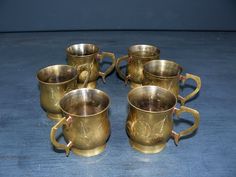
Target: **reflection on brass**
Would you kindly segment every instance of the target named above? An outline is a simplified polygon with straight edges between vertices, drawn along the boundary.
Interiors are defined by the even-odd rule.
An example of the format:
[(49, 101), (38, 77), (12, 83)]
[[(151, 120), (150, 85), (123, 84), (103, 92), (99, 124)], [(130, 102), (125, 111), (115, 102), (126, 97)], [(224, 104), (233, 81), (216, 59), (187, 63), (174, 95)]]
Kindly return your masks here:
[[(173, 93), (163, 88), (156, 86), (142, 86), (132, 89), (128, 94), (129, 112), (126, 124), (126, 128), (130, 141), (131, 146), (135, 149), (141, 152), (146, 153), (157, 153), (161, 151), (165, 147), (166, 143), (170, 137), (173, 137), (176, 144), (178, 144), (180, 138), (184, 136), (188, 135), (195, 131), (198, 127), (199, 123), (199, 114), (196, 110), (183, 106), (179, 109), (175, 107), (177, 100)], [(182, 112), (187, 112), (193, 115), (195, 121), (192, 127), (178, 133), (173, 131), (173, 116), (174, 112), (178, 117)]]
[(59, 102), (62, 97), (68, 92), (77, 88), (77, 82), (78, 74), (76, 69), (70, 66), (66, 65), (52, 65), (54, 66), (49, 66), (40, 70), (37, 74), (37, 78), (39, 82), (40, 94), (40, 100), (42, 108), (46, 111), (48, 118), (55, 120), (60, 120), (61, 116), (62, 118), (61, 111), (59, 106)]
[[(106, 144), (110, 134), (110, 124), (108, 116), (108, 110), (110, 101), (107, 94), (99, 90), (95, 89), (84, 88), (72, 91), (68, 93), (62, 98), (60, 102), (60, 106), (64, 116), (64, 118), (52, 127), (50, 136), (52, 144), (58, 149), (62, 149), (65, 150), (67, 155), (69, 154), (70, 150), (76, 154), (89, 157), (99, 154), (104, 151)], [(68, 144), (66, 145), (58, 143), (55, 137), (57, 129), (62, 126), (63, 128), (63, 134), (65, 139)]]
[[(199, 91), (201, 87), (201, 80), (198, 76), (187, 73), (185, 76), (181, 75), (182, 69), (182, 67), (178, 64), (172, 61), (164, 60), (154, 60), (156, 61), (151, 61), (146, 63), (144, 66), (143, 72), (144, 76), (143, 85), (154, 85), (159, 86), (171, 91), (180, 101), (182, 105), (184, 105), (186, 101), (194, 97)], [(187, 79), (193, 79), (196, 83), (196, 89), (191, 93), (184, 97), (180, 96), (179, 93), (179, 83), (181, 80), (184, 84)]]
[[(128, 55), (126, 55), (118, 59), (117, 60), (116, 66), (116, 70), (118, 74), (125, 82), (126, 84), (129, 80), (131, 88), (134, 88), (138, 86), (141, 86), (143, 78), (143, 65), (147, 62), (152, 60), (156, 60), (160, 58), (160, 51), (157, 47), (149, 45), (134, 45), (128, 48)], [(121, 69), (120, 68), (120, 63), (125, 60), (127, 61), (127, 64), (126, 75), (122, 73)]]
[[(70, 46), (66, 49), (67, 55), (67, 60), (69, 65), (76, 67), (80, 66), (84, 64), (89, 64), (91, 67), (91, 74), (89, 78), (88, 86), (86, 87), (91, 88), (95, 88), (96, 86), (96, 81), (100, 75), (105, 83), (105, 77), (109, 74), (111, 73), (115, 66), (116, 60), (115, 61), (115, 56), (113, 53), (105, 52), (99, 53), (99, 49), (96, 45), (92, 44), (75, 44)], [(111, 58), (112, 62), (111, 66), (104, 72), (100, 72), (100, 66), (99, 62), (103, 60), (106, 56), (107, 57)], [(83, 71), (81, 75), (79, 82), (80, 84), (83, 83), (87, 74), (87, 71)]]

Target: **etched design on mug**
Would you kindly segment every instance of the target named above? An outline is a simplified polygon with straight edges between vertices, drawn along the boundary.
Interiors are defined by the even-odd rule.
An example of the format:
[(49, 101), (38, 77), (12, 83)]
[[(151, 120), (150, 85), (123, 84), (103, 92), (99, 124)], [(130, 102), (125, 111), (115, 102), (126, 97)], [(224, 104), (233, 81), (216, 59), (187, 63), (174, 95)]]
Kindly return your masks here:
[(132, 132), (134, 136), (140, 136), (145, 138), (149, 137), (151, 133), (151, 129), (150, 125), (146, 122), (141, 120), (135, 120), (132, 124)]
[(127, 121), (127, 128), (130, 134), (131, 135), (133, 136), (146, 138), (157, 141), (162, 141), (164, 134), (164, 129), (166, 121), (168, 117), (168, 115), (165, 115), (163, 119), (159, 121), (152, 125), (142, 120), (139, 120), (135, 119)]
[(166, 121), (168, 117), (166, 114), (163, 119), (164, 120), (159, 121), (153, 125), (152, 130), (153, 130), (153, 134), (152, 139), (156, 141), (162, 141), (164, 136), (164, 129)]
[(89, 130), (85, 123), (82, 121), (80, 121), (79, 127), (80, 131), (80, 135), (79, 138), (80, 136), (80, 141), (87, 146), (89, 146), (91, 142), (89, 137), (91, 137), (89, 134)]

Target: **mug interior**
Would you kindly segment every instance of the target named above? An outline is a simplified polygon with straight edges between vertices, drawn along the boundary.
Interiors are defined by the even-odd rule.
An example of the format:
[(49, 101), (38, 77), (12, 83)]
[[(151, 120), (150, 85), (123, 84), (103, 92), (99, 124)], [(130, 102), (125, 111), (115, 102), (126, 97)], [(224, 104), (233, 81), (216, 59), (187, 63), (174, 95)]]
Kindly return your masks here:
[(74, 90), (70, 92), (63, 97), (60, 102), (60, 106), (63, 112), (71, 115), (80, 116), (89, 116), (97, 114), (103, 111), (108, 108), (109, 104), (109, 97), (103, 92), (99, 90), (95, 89), (83, 88), (84, 89), (80, 89)]
[(169, 91), (165, 89), (161, 88), (157, 86), (143, 86), (134, 89), (129, 92), (128, 96), (128, 100), (131, 105), (136, 108), (143, 111), (153, 112), (157, 112), (166, 111), (174, 107), (176, 103), (176, 97)]
[(67, 48), (67, 52), (71, 55), (80, 56), (84, 56), (93, 54), (98, 52), (99, 48), (92, 44), (75, 44)]
[(129, 54), (141, 57), (150, 57), (154, 56), (159, 55), (160, 51), (157, 47), (150, 45), (135, 45), (131, 46), (128, 50)]
[(37, 76), (39, 81), (46, 83), (60, 83), (73, 79), (73, 78), (77, 77), (77, 70), (74, 68), (70, 66), (66, 65), (54, 65), (42, 69), (38, 72)]
[(176, 63), (171, 61), (165, 60), (153, 60), (149, 62), (147, 62), (144, 66), (144, 72), (150, 73), (151, 74), (155, 76), (164, 77), (173, 77), (178, 75), (182, 72), (182, 68)]

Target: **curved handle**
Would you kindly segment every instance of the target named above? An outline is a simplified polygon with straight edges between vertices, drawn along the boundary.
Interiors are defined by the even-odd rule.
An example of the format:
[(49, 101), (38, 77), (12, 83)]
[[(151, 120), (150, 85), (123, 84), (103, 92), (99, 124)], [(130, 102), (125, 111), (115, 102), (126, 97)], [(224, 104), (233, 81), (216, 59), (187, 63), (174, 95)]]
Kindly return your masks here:
[(77, 71), (79, 72), (79, 76), (83, 71), (87, 71), (89, 73), (86, 75), (86, 79), (85, 79), (83, 84), (82, 87), (82, 88), (87, 87), (88, 82), (91, 74), (91, 70), (93, 65), (93, 63), (89, 64), (85, 64), (77, 66)]
[(99, 76), (101, 76), (103, 80), (104, 84), (105, 82), (105, 77), (109, 74), (111, 73), (115, 66), (115, 64), (116, 62), (114, 53), (106, 52), (101, 52), (103, 53), (99, 54), (99, 58), (101, 61), (106, 57), (107, 57), (111, 58), (112, 62), (111, 66), (107, 68), (108, 69), (104, 72), (99, 71)]
[(70, 149), (72, 146), (73, 145), (71, 141), (66, 145), (58, 143), (55, 137), (56, 133), (58, 128), (62, 127), (63, 125), (67, 125), (69, 120), (71, 119), (71, 117), (67, 118), (63, 117), (65, 118), (63, 118), (55, 125), (51, 128), (50, 139), (52, 144), (58, 149), (62, 149), (66, 151), (66, 156), (68, 156), (70, 151)]
[(119, 66), (122, 61), (126, 60), (128, 62), (129, 57), (130, 56), (127, 55), (123, 56), (117, 59), (116, 68), (116, 70), (120, 78), (121, 77), (125, 82), (126, 85), (130, 77), (130, 75), (127, 76), (123, 73), (122, 72)]
[(184, 84), (187, 79), (192, 79), (196, 82), (196, 86), (197, 85), (195, 90), (191, 93), (184, 97), (180, 96), (178, 96), (179, 101), (180, 99), (181, 105), (184, 105), (186, 101), (187, 101), (196, 95), (199, 91), (201, 87), (201, 80), (199, 76), (198, 78), (198, 76), (187, 73), (185, 74), (187, 75), (183, 76), (181, 74), (180, 79)]
[(198, 111), (185, 106), (181, 106), (180, 109), (175, 108), (175, 112), (178, 118), (180, 115), (181, 114), (185, 112), (190, 113), (191, 113), (194, 118), (194, 124), (189, 128), (180, 132), (181, 133), (177, 133), (174, 131), (172, 131), (172, 136), (174, 139), (176, 145), (178, 145), (180, 138), (184, 136), (188, 135), (192, 133), (198, 128), (200, 120), (200, 116)]

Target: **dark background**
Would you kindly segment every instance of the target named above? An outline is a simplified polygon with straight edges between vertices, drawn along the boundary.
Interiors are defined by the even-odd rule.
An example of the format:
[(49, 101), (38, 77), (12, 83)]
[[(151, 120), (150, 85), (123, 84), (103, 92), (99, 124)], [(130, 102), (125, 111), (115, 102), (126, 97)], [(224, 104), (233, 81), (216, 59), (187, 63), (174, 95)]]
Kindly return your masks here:
[(236, 30), (236, 0), (199, 0), (195, 1), (183, 0), (132, 0), (50, 0), (23, 0), (19, 1), (13, 0), (0, 0), (0, 32), (19, 31), (38, 31), (61, 30), (121, 30), (125, 29), (132, 30), (193, 30)]

